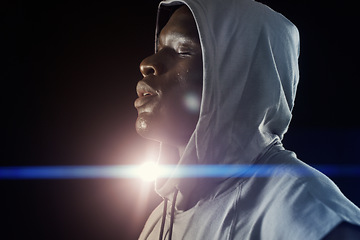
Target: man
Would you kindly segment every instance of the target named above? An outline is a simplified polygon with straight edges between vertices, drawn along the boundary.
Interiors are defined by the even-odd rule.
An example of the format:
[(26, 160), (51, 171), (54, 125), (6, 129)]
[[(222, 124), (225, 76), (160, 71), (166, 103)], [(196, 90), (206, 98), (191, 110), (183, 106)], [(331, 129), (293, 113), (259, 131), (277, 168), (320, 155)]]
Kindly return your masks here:
[[(159, 164), (175, 164), (174, 174), (186, 165), (221, 164), (244, 164), (256, 166), (275, 166), (270, 174), (264, 175), (258, 169), (245, 177), (205, 178), (180, 179), (173, 177), (156, 180), (156, 190), (165, 200), (152, 212), (139, 239), (340, 239), (354, 239), (359, 236), (360, 210), (340, 193), (337, 187), (325, 176), (297, 159), (295, 154), (283, 148), (281, 141), (289, 125), (299, 76), (298, 71), (299, 37), (296, 27), (284, 17), (262, 4), (249, 0), (200, 0), (172, 1), (160, 2), (157, 26), (155, 53), (142, 61), (140, 68), (143, 78), (137, 86), (138, 99), (134, 102), (138, 112), (136, 128), (140, 136), (161, 142)], [(301, 168), (301, 172), (291, 170)]]

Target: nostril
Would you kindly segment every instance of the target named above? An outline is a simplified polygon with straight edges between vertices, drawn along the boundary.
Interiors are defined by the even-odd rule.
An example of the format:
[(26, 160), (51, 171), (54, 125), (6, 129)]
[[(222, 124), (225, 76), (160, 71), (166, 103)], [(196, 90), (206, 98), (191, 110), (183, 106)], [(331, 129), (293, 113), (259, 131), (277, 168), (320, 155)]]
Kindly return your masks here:
[(146, 64), (143, 64), (143, 62), (140, 66), (140, 70), (141, 74), (145, 77), (149, 75), (155, 75), (155, 71), (156, 72), (154, 67), (150, 65)]
[(155, 75), (155, 71), (156, 72), (154, 68), (151, 66), (145, 66), (142, 71), (143, 75), (146, 76), (151, 75)]

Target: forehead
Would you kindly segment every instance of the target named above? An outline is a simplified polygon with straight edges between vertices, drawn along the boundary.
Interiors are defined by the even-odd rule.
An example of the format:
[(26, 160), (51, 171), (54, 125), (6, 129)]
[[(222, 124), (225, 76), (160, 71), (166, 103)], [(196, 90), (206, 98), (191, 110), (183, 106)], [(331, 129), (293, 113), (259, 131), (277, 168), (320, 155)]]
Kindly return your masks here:
[(159, 38), (160, 43), (165, 43), (168, 39), (169, 38), (184, 38), (195, 41), (199, 41), (198, 38), (199, 40), (196, 24), (192, 14), (188, 8), (184, 6), (174, 12), (160, 33)]

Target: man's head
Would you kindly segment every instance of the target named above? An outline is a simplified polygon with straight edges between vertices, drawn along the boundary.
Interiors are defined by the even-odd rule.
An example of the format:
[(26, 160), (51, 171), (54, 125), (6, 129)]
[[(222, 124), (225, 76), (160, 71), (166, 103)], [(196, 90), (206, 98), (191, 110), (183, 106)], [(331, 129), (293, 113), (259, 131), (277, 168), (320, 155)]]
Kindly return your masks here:
[(160, 33), (159, 40), (156, 53), (144, 59), (140, 65), (140, 70), (144, 78), (138, 82), (137, 89), (137, 93), (139, 97), (135, 102), (135, 106), (138, 112), (138, 117), (136, 121), (136, 129), (139, 134), (144, 137), (162, 142), (178, 147), (185, 147), (195, 127), (198, 120), (202, 87), (202, 78), (203, 74), (202, 63), (202, 52), (198, 34), (196, 24), (191, 12), (185, 5), (176, 10)]

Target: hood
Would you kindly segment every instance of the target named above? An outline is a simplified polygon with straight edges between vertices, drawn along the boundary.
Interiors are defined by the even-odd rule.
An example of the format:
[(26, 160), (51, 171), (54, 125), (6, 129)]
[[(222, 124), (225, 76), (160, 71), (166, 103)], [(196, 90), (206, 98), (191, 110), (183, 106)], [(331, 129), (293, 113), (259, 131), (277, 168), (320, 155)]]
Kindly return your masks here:
[[(155, 42), (163, 26), (163, 21), (167, 22), (166, 9), (182, 4), (187, 5), (195, 18), (202, 48), (203, 64), (203, 90), (199, 120), (182, 157), (178, 162), (177, 171), (179, 166), (191, 164), (252, 164), (257, 159), (275, 142), (281, 141), (288, 128), (292, 116), (292, 112), (299, 75), (298, 67), (299, 45), (299, 35), (296, 27), (282, 15), (274, 11), (265, 5), (251, 0), (187, 0), (175, 1), (171, 0), (160, 2), (159, 7)], [(156, 182), (156, 191), (163, 197), (171, 196), (175, 187), (180, 191), (177, 203), (199, 192), (213, 187), (219, 180), (199, 179), (177, 179), (171, 178)], [(172, 151), (163, 144), (160, 151), (160, 164), (166, 163), (166, 156)]]

